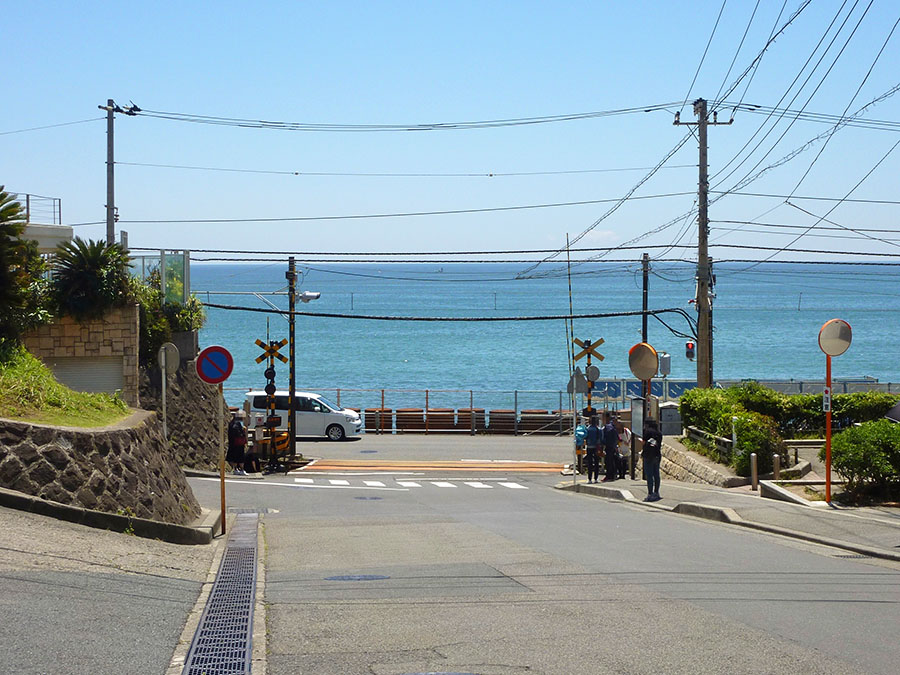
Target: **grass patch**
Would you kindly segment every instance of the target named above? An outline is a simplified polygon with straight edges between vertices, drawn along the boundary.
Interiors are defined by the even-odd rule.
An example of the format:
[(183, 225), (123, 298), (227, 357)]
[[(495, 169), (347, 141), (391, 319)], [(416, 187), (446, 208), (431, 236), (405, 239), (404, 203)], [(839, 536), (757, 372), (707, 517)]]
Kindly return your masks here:
[(21, 346), (0, 345), (0, 417), (30, 422), (64, 426), (85, 427), (96, 427), (109, 425), (128, 416), (130, 408), (116, 395), (83, 393), (74, 391), (56, 381), (48, 367)]

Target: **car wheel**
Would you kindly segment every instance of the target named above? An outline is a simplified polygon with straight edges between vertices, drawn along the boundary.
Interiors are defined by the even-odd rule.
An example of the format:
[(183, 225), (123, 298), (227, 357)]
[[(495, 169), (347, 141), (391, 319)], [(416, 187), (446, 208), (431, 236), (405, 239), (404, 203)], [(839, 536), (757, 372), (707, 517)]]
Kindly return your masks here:
[(345, 435), (344, 429), (340, 425), (336, 424), (332, 424), (326, 429), (326, 434), (329, 440), (336, 441), (340, 441), (344, 439)]

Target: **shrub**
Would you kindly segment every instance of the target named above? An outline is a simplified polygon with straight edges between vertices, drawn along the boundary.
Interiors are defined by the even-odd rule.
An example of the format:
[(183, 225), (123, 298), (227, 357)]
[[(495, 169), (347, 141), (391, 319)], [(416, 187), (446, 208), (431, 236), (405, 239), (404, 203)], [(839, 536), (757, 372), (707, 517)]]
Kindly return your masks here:
[(771, 417), (755, 412), (746, 411), (720, 418), (717, 430), (718, 435), (730, 437), (733, 423), (737, 439), (737, 445), (733, 450), (730, 464), (738, 475), (749, 476), (751, 471), (750, 462), (750, 455), (756, 452), (758, 471), (762, 474), (771, 472), (773, 468), (773, 455), (778, 454), (784, 459), (786, 452), (786, 447), (774, 421)]
[[(835, 435), (832, 441), (832, 468), (847, 481), (847, 491), (856, 496), (865, 489), (871, 487), (885, 496), (898, 488), (900, 477), (900, 425), (885, 419), (881, 419), (850, 428)], [(819, 453), (820, 460), (825, 460), (825, 447)]]
[(750, 381), (726, 390), (729, 397), (747, 410), (771, 417), (776, 420), (781, 420), (784, 416), (788, 397), (784, 394), (768, 388), (754, 381)]
[(139, 356), (141, 364), (145, 366), (155, 364), (158, 351), (162, 344), (171, 340), (173, 331), (188, 331), (201, 329), (206, 319), (204, 308), (196, 296), (192, 296), (184, 305), (164, 301), (160, 286), (159, 272), (155, 270), (145, 282), (135, 279), (131, 280), (131, 294), (139, 305), (140, 317), (140, 337)]
[(694, 388), (683, 393), (679, 402), (679, 408), (683, 426), (693, 426), (710, 431), (715, 429), (716, 420), (723, 414), (736, 412), (741, 409), (728, 396), (725, 390), (716, 389)]
[(124, 304), (131, 299), (130, 293), (129, 258), (128, 252), (119, 245), (95, 241), (86, 241), (76, 237), (73, 241), (59, 244), (53, 266), (52, 293), (60, 315), (69, 315), (78, 320), (102, 317), (110, 308)]

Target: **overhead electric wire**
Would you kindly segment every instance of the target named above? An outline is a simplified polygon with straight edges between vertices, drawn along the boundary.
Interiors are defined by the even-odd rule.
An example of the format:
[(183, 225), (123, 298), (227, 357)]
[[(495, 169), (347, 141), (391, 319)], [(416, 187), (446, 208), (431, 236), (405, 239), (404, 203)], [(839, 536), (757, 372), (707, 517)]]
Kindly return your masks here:
[(717, 92), (713, 100), (718, 100), (721, 93), (724, 87), (741, 51), (752, 24), (760, 3), (760, 0), (756, 0), (753, 10), (747, 24), (729, 67)]
[[(789, 105), (797, 99), (810, 81), (844, 29), (859, 1), (856, 0), (820, 57), (791, 99)], [(869, 4), (832, 62), (800, 109), (804, 111), (832, 71), (861, 24), (874, 0), (870, 0)], [(716, 183), (714, 187), (727, 181), (744, 163), (748, 161), (774, 131), (785, 115), (781, 114), (775, 122), (743, 159), (735, 165), (733, 169)], [(739, 186), (751, 173), (757, 169), (774, 150), (798, 120), (794, 117), (767, 151), (762, 155), (737, 184)], [(848, 0), (844, 0), (843, 4), (811, 54), (780, 100), (779, 104), (788, 94), (818, 50)], [(729, 162), (719, 171), (711, 177), (711, 182), (720, 176), (725, 170), (747, 147), (769, 118), (767, 118), (757, 131)]]
[[(236, 249), (190, 249), (192, 253), (204, 253), (267, 254), (301, 257), (306, 256), (330, 256), (339, 257), (380, 256), (403, 256), (498, 255), (533, 254), (542, 254), (556, 249), (518, 249), (496, 250), (459, 250), (437, 251), (362, 251), (358, 252), (336, 251), (279, 251), (275, 253), (268, 250)], [(618, 246), (610, 247), (593, 247), (573, 248), (572, 252), (587, 252), (653, 248), (665, 248), (666, 244), (653, 246), (631, 247)], [(128, 247), (133, 251), (159, 251), (160, 247)], [(509, 261), (487, 260), (486, 262), (511, 262)], [(474, 262), (472, 261), (455, 261), (459, 262)]]
[(706, 57), (710, 46), (712, 42), (727, 2), (727, 0), (723, 0), (712, 30), (691, 83), (688, 88), (684, 100), (678, 110), (682, 110), (690, 97), (690, 93), (693, 88)]
[[(614, 198), (605, 199), (495, 207), (409, 212), (377, 213), (373, 214), (346, 214), (342, 215), (275, 217), (241, 218), (164, 219), (124, 219), (117, 221), (121, 224), (190, 224), (281, 222), (294, 222), (348, 220), (414, 217), (512, 211), (601, 204), (620, 201)], [(691, 192), (678, 192), (674, 193), (641, 196), (633, 198), (638, 200), (677, 197), (695, 193)], [(73, 226), (102, 224), (105, 220), (86, 223), (78, 223)]]
[[(631, 311), (552, 315), (520, 316), (440, 317), (413, 316), (367, 315), (322, 312), (296, 311), (228, 305), (213, 303), (202, 303), (205, 307), (235, 311), (243, 311), (268, 314), (276, 314), (313, 317), (381, 321), (420, 322), (504, 322), (549, 321), (595, 318), (613, 318), (644, 315), (642, 310)], [(686, 319), (691, 323), (692, 317), (682, 308), (676, 307), (646, 311), (647, 315), (652, 316), (658, 314), (674, 313)]]
[(48, 125), (0, 132), (0, 136), (4, 135), (8, 135), (48, 129), (80, 124), (89, 122), (105, 120), (107, 117), (96, 117), (80, 120)]
[[(451, 172), (447, 173), (427, 172), (343, 172), (271, 170), (183, 165), (115, 161), (117, 165), (158, 168), (205, 171), (259, 174), (322, 177), (370, 177), (403, 178), (433, 178), (456, 177), (471, 178), (518, 177), (606, 173), (647, 170), (653, 167), (626, 167), (599, 169), (586, 169), (546, 171), (500, 172)], [(694, 163), (662, 167), (668, 169), (694, 168)]]
[(201, 124), (232, 126), (237, 127), (313, 132), (412, 132), (492, 128), (540, 124), (592, 119), (611, 116), (659, 111), (678, 105), (676, 102), (620, 109), (543, 116), (493, 119), (474, 121), (400, 124), (383, 124), (377, 123), (357, 124), (293, 122), (273, 121), (243, 118), (235, 118), (150, 110), (145, 109), (137, 112), (138, 116)]
[[(877, 237), (868, 234), (863, 230), (844, 226), (824, 216), (820, 216), (787, 201), (786, 204), (812, 217), (817, 218), (817, 221), (814, 226), (823, 221), (836, 226), (840, 229), (858, 234), (862, 238), (885, 243), (890, 245), (897, 246), (893, 240)], [(807, 236), (808, 230), (802, 236)]]
[[(624, 196), (617, 200), (614, 205), (603, 214), (581, 233), (571, 240), (570, 244), (575, 244), (594, 229), (602, 222), (616, 211), (623, 204), (630, 199), (640, 199), (640, 197), (634, 197), (633, 194), (647, 181), (673, 156), (679, 151), (691, 136), (689, 132), (666, 154), (654, 168), (631, 188)], [(523, 277), (529, 274), (543, 263), (548, 261), (560, 255), (566, 248), (556, 250), (556, 251), (541, 261), (527, 268), (519, 274)]]
[[(756, 221), (730, 220), (710, 220), (711, 225), (717, 223), (750, 225), (762, 227), (796, 229), (805, 229), (809, 226), (803, 225), (772, 223), (765, 223)], [(851, 229), (855, 232), (866, 232), (889, 233), (900, 234), (900, 229), (859, 228), (850, 228), (839, 225), (835, 227), (817, 227), (816, 230), (831, 230), (833, 231)], [(800, 209), (792, 204), (785, 204), (788, 205)], [(805, 212), (816, 217), (813, 213)]]
[[(761, 62), (760, 60), (756, 60), (751, 65), (750, 76), (740, 97), (739, 104), (742, 103), (750, 87)], [(766, 48), (769, 44), (787, 5), (787, 0), (784, 0), (781, 8), (773, 24), (766, 42)], [(759, 4), (759, 0), (757, 0), (757, 4), (749, 21), (747, 30), (741, 40), (742, 45), (755, 15)], [(728, 89), (731, 93), (739, 85), (739, 80)], [(719, 92), (715, 99), (719, 99), (721, 95), (721, 87)], [(747, 76), (747, 71), (743, 71), (742, 77)], [(716, 112), (716, 107), (713, 103), (713, 112)], [(732, 116), (736, 112), (732, 109)], [(740, 53), (740, 45), (737, 52)], [(731, 72), (731, 68), (729, 68), (729, 73)], [(727, 74), (725, 79), (727, 80)]]

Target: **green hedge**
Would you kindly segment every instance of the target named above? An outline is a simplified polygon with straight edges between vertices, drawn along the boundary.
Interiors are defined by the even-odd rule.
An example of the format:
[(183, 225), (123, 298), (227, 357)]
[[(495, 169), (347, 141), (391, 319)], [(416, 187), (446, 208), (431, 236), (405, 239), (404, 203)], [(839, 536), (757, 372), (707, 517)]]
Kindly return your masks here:
[[(787, 395), (765, 387), (756, 382), (747, 382), (728, 389), (693, 389), (681, 396), (682, 423), (708, 430), (714, 429), (719, 416), (726, 411), (744, 410), (764, 415), (773, 419), (780, 435), (785, 438), (815, 435), (824, 436), (825, 416), (822, 410), (822, 393)], [(832, 403), (832, 428), (838, 430), (882, 418), (888, 410), (900, 400), (899, 396), (885, 392), (868, 391), (834, 395)]]
[[(894, 494), (900, 489), (900, 425), (884, 418), (850, 428), (835, 435), (832, 441), (832, 468), (847, 481), (847, 489), (853, 495), (859, 495), (863, 490), (871, 488), (883, 496)], [(820, 452), (820, 460), (825, 461), (825, 447)]]

